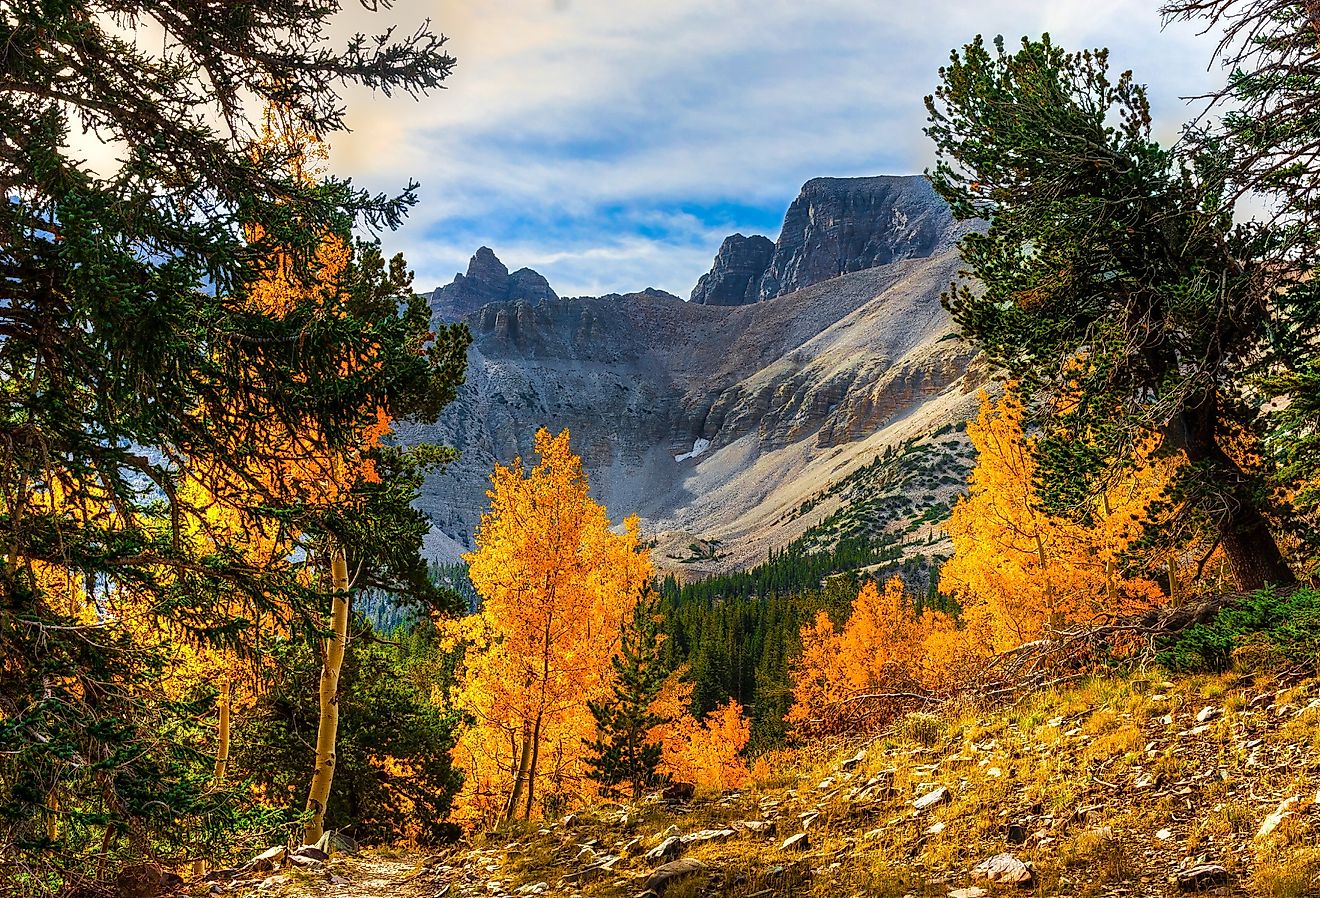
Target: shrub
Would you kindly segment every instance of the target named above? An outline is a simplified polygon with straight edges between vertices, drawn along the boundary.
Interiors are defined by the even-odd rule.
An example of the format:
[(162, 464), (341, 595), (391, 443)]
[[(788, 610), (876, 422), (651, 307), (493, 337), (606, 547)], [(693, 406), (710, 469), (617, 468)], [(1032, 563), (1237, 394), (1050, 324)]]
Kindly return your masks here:
[(946, 724), (941, 718), (933, 714), (922, 712), (915, 712), (905, 716), (898, 729), (898, 734), (903, 738), (925, 747), (932, 747), (936, 745), (943, 739), (946, 729)]
[(1284, 665), (1315, 666), (1320, 658), (1320, 589), (1303, 589), (1282, 595), (1267, 589), (1252, 594), (1234, 606), (1224, 609), (1209, 623), (1195, 625), (1168, 641), (1158, 659), (1165, 667), (1175, 671), (1223, 671), (1232, 668), (1236, 660), (1253, 670)]

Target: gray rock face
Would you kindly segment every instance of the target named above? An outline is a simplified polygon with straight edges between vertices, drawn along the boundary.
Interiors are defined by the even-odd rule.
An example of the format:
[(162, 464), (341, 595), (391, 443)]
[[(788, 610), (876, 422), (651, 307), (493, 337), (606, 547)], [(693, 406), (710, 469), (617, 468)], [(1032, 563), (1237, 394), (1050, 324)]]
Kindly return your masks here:
[(443, 320), (456, 320), (493, 302), (520, 300), (533, 304), (554, 300), (558, 298), (546, 279), (531, 268), (523, 268), (511, 274), (490, 248), (482, 246), (471, 258), (466, 274), (458, 273), (451, 284), (434, 291), (429, 298), (433, 314)]
[(724, 240), (716, 256), (711, 271), (701, 278), (691, 294), (691, 301), (702, 305), (731, 306), (755, 302), (759, 299), (760, 280), (770, 265), (776, 245), (767, 238), (759, 235), (747, 236), (735, 234)]
[[(787, 227), (768, 269), (789, 272), (788, 259), (802, 262), (792, 278), (824, 280), (770, 300), (733, 305), (687, 302), (659, 290), (548, 301), (525, 295), (489, 300), (514, 280), (489, 250), (478, 252), (468, 273), (436, 293), (433, 309), (460, 304), (473, 335), (466, 382), (437, 425), (395, 424), (399, 441), (448, 443), (463, 453), (445, 472), (428, 477), (419, 505), (433, 521), (427, 547), (429, 557), (452, 559), (473, 547), (472, 535), (489, 502), (485, 494), (493, 464), (531, 458), (536, 429), (568, 429), (596, 497), (616, 520), (636, 511), (661, 542), (656, 559), (678, 558), (697, 539), (719, 538), (722, 551), (711, 570), (764, 559), (767, 546), (781, 546), (817, 519), (795, 511), (816, 492), (875, 459), (881, 449), (963, 418), (974, 405), (977, 382), (963, 382), (973, 350), (950, 337), (952, 325), (938, 298), (962, 265), (955, 252), (943, 250), (923, 258), (918, 251), (952, 242), (947, 211), (921, 210), (922, 196), (939, 203), (921, 178), (876, 178), (868, 191), (818, 191), (811, 182), (796, 205), (805, 223), (791, 239)], [(874, 231), (859, 243), (869, 264), (842, 263), (848, 273), (834, 278), (812, 260), (827, 246), (853, 247), (830, 215), (884, 207), (903, 214), (875, 212), (870, 221), (884, 221), (889, 243)], [(706, 296), (735, 296), (738, 277), (707, 284)], [(754, 280), (745, 267), (744, 300)], [(824, 195), (854, 199), (826, 202)]]
[(903, 259), (928, 257), (952, 244), (954, 221), (949, 210), (923, 176), (882, 176), (861, 178), (819, 178), (808, 181), (787, 212), (775, 250), (759, 286), (759, 299), (773, 298), (851, 272), (888, 264)]
[(690, 298), (700, 304), (730, 306), (757, 302), (790, 293), (845, 274), (888, 264), (905, 259), (930, 257), (951, 247), (960, 231), (946, 206), (923, 176), (881, 176), (857, 178), (819, 178), (808, 181), (786, 214), (777, 243), (760, 236), (731, 235), (721, 245), (710, 272), (701, 277)]

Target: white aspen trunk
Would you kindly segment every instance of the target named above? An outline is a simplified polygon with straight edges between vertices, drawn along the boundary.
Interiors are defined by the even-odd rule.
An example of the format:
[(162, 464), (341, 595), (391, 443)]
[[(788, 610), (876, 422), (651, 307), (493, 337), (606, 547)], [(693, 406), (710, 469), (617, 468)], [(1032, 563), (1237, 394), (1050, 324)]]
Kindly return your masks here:
[(331, 636), (322, 643), (323, 666), (319, 689), (320, 714), (316, 746), (316, 764), (309, 792), (307, 808), (313, 814), (304, 829), (304, 844), (315, 844), (324, 834), (324, 816), (333, 780), (336, 758), (336, 745), (339, 711), (339, 682), (348, 639), (349, 603), (346, 559), (342, 547), (336, 547), (332, 552), (331, 569), (333, 596)]
[[(223, 680), (217, 705), (218, 717), (216, 757), (213, 774), (213, 780), (216, 786), (222, 784), (226, 774), (230, 742), (230, 714), (232, 687), (232, 681), (227, 677)], [(193, 876), (202, 877), (207, 871), (207, 860), (199, 859), (193, 862)]]

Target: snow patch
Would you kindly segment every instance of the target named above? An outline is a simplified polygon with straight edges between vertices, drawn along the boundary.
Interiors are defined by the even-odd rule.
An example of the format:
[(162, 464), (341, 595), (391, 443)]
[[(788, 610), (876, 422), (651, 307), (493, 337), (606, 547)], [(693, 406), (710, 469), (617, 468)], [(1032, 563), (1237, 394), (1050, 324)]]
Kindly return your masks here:
[(681, 462), (701, 455), (710, 447), (711, 441), (707, 439), (697, 438), (694, 443), (691, 451), (686, 453), (674, 456), (675, 462)]

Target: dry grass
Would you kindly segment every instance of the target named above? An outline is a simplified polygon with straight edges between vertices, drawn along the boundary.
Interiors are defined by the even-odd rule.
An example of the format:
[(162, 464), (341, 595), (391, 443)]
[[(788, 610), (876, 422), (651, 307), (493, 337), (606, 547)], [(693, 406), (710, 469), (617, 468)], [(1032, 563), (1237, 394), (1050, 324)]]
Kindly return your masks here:
[[(726, 841), (693, 844), (686, 854), (705, 862), (708, 872), (673, 885), (665, 898), (780, 896), (811, 898), (938, 896), (970, 883), (970, 870), (991, 855), (1007, 850), (1037, 866), (1036, 896), (1164, 895), (1170, 875), (1200, 856), (1223, 864), (1239, 876), (1240, 893), (1280, 898), (1320, 895), (1319, 807), (1315, 802), (1314, 770), (1320, 767), (1320, 705), (1308, 707), (1318, 693), (1314, 682), (1278, 694), (1271, 709), (1250, 700), (1273, 685), (1263, 678), (1191, 677), (1168, 683), (1161, 672), (1139, 672), (1129, 677), (1098, 677), (1031, 695), (1012, 707), (989, 711), (969, 704), (904, 717), (884, 738), (838, 742), (780, 754), (758, 765), (759, 780), (735, 795), (702, 798), (680, 808), (648, 803), (629, 814), (629, 827), (618, 825), (619, 810), (580, 814), (576, 827), (501, 833), (486, 844), (510, 843), (500, 875), (512, 886), (543, 880), (554, 886), (573, 868), (580, 845), (592, 840), (609, 852), (635, 834), (652, 848), (671, 824), (683, 833), (771, 817), (779, 829), (773, 834), (744, 833)], [(622, 864), (616, 874), (582, 885), (582, 898), (634, 896), (651, 864), (639, 858)], [(1256, 845), (1255, 830), (1283, 796), (1304, 795), (1297, 812), (1263, 845)], [(811, 815), (805, 853), (780, 852), (780, 842), (800, 829), (804, 814)], [(917, 813), (912, 800), (939, 785), (949, 789), (949, 802)], [(1207, 704), (1218, 710), (1212, 720), (1199, 724), (1194, 717)], [(846, 771), (842, 767), (864, 745), (867, 758)], [(867, 783), (880, 784), (856, 800)]]

